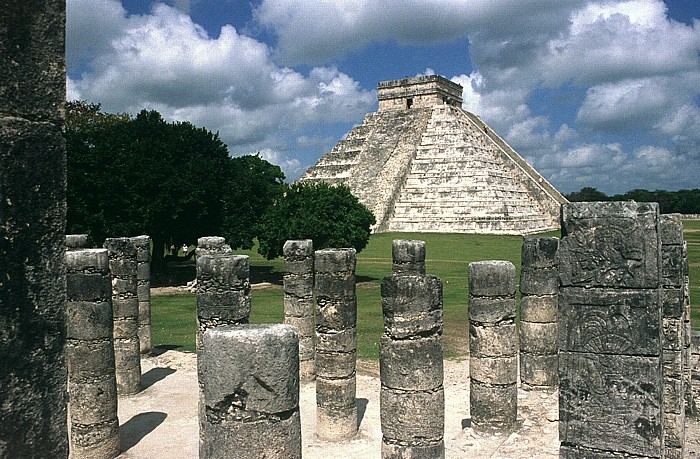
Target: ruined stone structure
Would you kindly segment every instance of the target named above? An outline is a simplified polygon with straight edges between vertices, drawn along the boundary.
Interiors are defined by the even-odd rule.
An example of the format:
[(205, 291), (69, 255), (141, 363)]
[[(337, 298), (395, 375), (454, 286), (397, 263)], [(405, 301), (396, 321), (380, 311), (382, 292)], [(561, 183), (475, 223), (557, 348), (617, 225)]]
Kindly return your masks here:
[(69, 250), (75, 249), (88, 248), (88, 234), (67, 234), (66, 237), (66, 249)]
[(558, 238), (528, 237), (523, 241), (520, 286), (521, 295), (519, 336), (520, 358), (520, 378), (523, 385), (556, 387), (558, 380), (558, 344), (557, 340), (558, 276), (555, 265), (555, 259), (559, 244)]
[(196, 250), (196, 255), (198, 256), (210, 254), (224, 254), (231, 255), (232, 251), (231, 247), (225, 243), (225, 238), (216, 236), (199, 237)]
[(313, 240), (287, 240), (283, 247), (285, 270), (283, 278), (285, 323), (294, 326), (297, 331), (299, 339), (300, 378), (305, 381), (315, 379), (315, 322), (313, 289), (314, 281)]
[(469, 312), (470, 344), (470, 409), (472, 426), (474, 430), (508, 432), (514, 429), (517, 416), (517, 384), (518, 354), (517, 333), (515, 321), (516, 313), (515, 293), (516, 289), (515, 266), (507, 261), (483, 261), (469, 263)]
[(690, 331), (687, 326), (690, 320), (689, 311), (685, 303), (685, 284), (687, 276), (687, 256), (684, 256), (683, 224), (679, 214), (661, 215), (660, 225), (661, 245), (661, 275), (662, 289), (661, 294), (663, 313), (663, 338), (662, 343), (664, 367), (664, 437), (667, 458), (684, 458), (685, 432), (686, 385), (691, 382), (687, 379), (689, 368), (690, 346)]
[(323, 182), (348, 185), (354, 195), (374, 213), (377, 222), (373, 231), (482, 233), (501, 234), (529, 234), (559, 228), (559, 206), (567, 200), (494, 132), (475, 115), (461, 109), (462, 87), (439, 76), (426, 76), (379, 83), (379, 111), (366, 116), (364, 122), (353, 130), (301, 177), (300, 182)]
[[(201, 337), (206, 329), (221, 325), (234, 325), (248, 323), (252, 302), (249, 278), (249, 257), (242, 255), (232, 255), (221, 253), (202, 253), (198, 247), (196, 264), (197, 292), (196, 291), (198, 332), (197, 339), (197, 348), (201, 347)], [(226, 250), (227, 245), (214, 250)]]
[(66, 251), (67, 283), (67, 331), (66, 354), (68, 377), (70, 425), (70, 450), (72, 459), (109, 459), (117, 457), (120, 451), (119, 422), (117, 416), (117, 391), (113, 334), (112, 291), (108, 252), (103, 248)]
[(65, 331), (65, 269), (64, 265), (66, 208), (65, 198), (66, 172), (65, 144), (61, 133), (65, 95), (65, 1), (12, 1), (3, 3), (0, 24), (0, 258), (0, 359), (0, 457), (66, 457), (68, 453), (66, 402)]
[(233, 458), (248, 459), (266, 458), (275, 459), (301, 459), (301, 427), (299, 411), (299, 376), (298, 338), (292, 326), (278, 324), (274, 325), (255, 325), (219, 326), (207, 329), (203, 334), (201, 348), (198, 352), (198, 378), (203, 391), (204, 410), (200, 410), (200, 442), (199, 457), (203, 459)]
[(560, 281), (558, 318), (559, 326), (559, 433), (561, 457), (573, 458), (594, 457), (629, 457), (662, 458), (664, 453), (664, 371), (668, 371), (662, 350), (662, 308), (660, 303), (661, 269), (658, 204), (653, 203), (628, 202), (574, 203), (562, 207), (562, 237), (557, 257), (557, 265)]
[(393, 245), (394, 273), (384, 278), (381, 285), (382, 307), (384, 319), (384, 331), (380, 343), (380, 413), (382, 433), (382, 457), (386, 459), (413, 457), (436, 459), (445, 457), (444, 434), (445, 412), (442, 335), (443, 324), (442, 283), (438, 277), (421, 274), (425, 269), (425, 245), (423, 241), (394, 240)]
[(357, 299), (355, 289), (355, 277), (356, 253), (355, 249), (326, 249), (314, 251), (316, 301), (316, 389), (317, 414), (316, 432), (319, 438), (330, 441), (346, 440), (355, 436), (357, 432), (356, 377), (357, 331)]
[(130, 238), (137, 250), (137, 281), (138, 317), (138, 334), (140, 342), (140, 352), (143, 354), (149, 354), (152, 350), (151, 308), (150, 291), (150, 271), (151, 257), (150, 246), (151, 240), (149, 236), (143, 235)]
[(116, 370), (117, 389), (119, 395), (130, 395), (139, 392), (141, 379), (140, 350), (140, 342), (138, 334), (138, 321), (139, 309), (137, 291), (137, 250), (130, 238), (109, 238), (105, 240), (104, 247), (108, 250), (109, 258), (109, 265), (112, 278), (112, 303), (114, 323), (114, 346)]

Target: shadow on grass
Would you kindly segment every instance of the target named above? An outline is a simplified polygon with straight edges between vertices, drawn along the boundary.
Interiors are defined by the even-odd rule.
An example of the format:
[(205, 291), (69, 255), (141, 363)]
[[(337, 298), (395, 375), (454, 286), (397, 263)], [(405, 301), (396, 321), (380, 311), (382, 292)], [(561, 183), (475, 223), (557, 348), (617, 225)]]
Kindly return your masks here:
[(123, 424), (119, 426), (120, 442), (120, 446), (121, 452), (125, 452), (137, 444), (147, 435), (163, 423), (168, 414), (161, 412), (144, 412), (136, 415)]
[(250, 268), (250, 282), (254, 284), (265, 282), (281, 286), (283, 285), (283, 273), (278, 271), (272, 270), (275, 269), (271, 266), (252, 265)]

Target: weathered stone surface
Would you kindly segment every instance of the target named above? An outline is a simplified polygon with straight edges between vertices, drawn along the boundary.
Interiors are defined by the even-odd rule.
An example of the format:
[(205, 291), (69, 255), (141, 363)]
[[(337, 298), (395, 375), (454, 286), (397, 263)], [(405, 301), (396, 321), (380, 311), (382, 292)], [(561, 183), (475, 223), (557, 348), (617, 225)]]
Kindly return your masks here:
[(516, 313), (516, 302), (515, 298), (509, 297), (471, 297), (469, 301), (469, 320), (476, 323), (485, 324), (494, 324), (506, 321), (510, 321), (514, 320)]
[(512, 263), (505, 261), (492, 260), (486, 261), (473, 262), (469, 264), (469, 290), (470, 296), (511, 296), (515, 294), (516, 288), (515, 267)]
[[(113, 458), (119, 454), (119, 432), (113, 426), (118, 425), (117, 410), (117, 384), (115, 374), (115, 352), (113, 344), (114, 329), (111, 296), (111, 288), (108, 251), (104, 249), (76, 249), (66, 252), (67, 285), (77, 288), (68, 294), (67, 308), (66, 348), (70, 413), (70, 441), (71, 457), (75, 459), (94, 458)], [(79, 283), (90, 272), (93, 280), (99, 278), (101, 282)], [(94, 448), (84, 448), (87, 444)]]
[(490, 357), (513, 356), (517, 355), (518, 351), (518, 337), (515, 323), (504, 323), (497, 325), (482, 326), (470, 324), (470, 355), (474, 357)]
[(140, 365), (140, 343), (138, 335), (138, 320), (137, 273), (138, 267), (136, 246), (131, 238), (109, 238), (105, 240), (104, 245), (109, 255), (109, 267), (112, 277), (112, 303), (114, 323), (113, 333), (116, 371), (117, 391), (119, 395), (127, 395), (137, 393), (140, 389), (141, 370)]
[(542, 323), (537, 323), (521, 321), (519, 329), (520, 339), (520, 351), (531, 354), (548, 355), (556, 354), (558, 347), (558, 326), (556, 322)]
[(442, 386), (432, 391), (412, 391), (407, 393), (382, 386), (380, 396), (381, 411), (380, 415), (382, 432), (384, 437), (406, 442), (416, 442), (420, 440), (431, 440), (435, 441), (443, 438), (444, 432), (444, 391)]
[(484, 357), (470, 358), (470, 375), (471, 379), (486, 384), (496, 384), (505, 385), (517, 383), (518, 365), (517, 356), (510, 356), (506, 357), (498, 357), (492, 358)]
[(67, 234), (66, 237), (66, 247), (69, 251), (71, 249), (82, 248), (88, 248), (88, 234)]
[(417, 263), (415, 258), (424, 259), (424, 243), (420, 241), (394, 241), (394, 273), (382, 281), (382, 305), (384, 320), (384, 331), (380, 343), (380, 376), (382, 385), (380, 396), (380, 412), (383, 438), (382, 457), (444, 457), (444, 411), (442, 327), (442, 284), (439, 278), (418, 273), (424, 272), (424, 263)]
[(554, 237), (526, 237), (523, 241), (521, 256), (521, 262), (523, 266), (532, 269), (542, 269), (555, 268), (556, 260), (556, 256), (559, 246), (559, 239)]
[(559, 283), (558, 275), (557, 271), (553, 268), (534, 269), (523, 266), (521, 271), (520, 284), (520, 288), (521, 294), (546, 295), (556, 295), (558, 291)]
[(559, 349), (570, 351), (633, 355), (658, 355), (661, 350), (661, 341), (659, 291), (654, 289), (602, 289), (566, 288), (559, 292)]
[(319, 438), (329, 441), (345, 440), (354, 436), (357, 432), (356, 380), (355, 367), (357, 340), (357, 305), (355, 293), (355, 249), (327, 249), (316, 251), (314, 255), (316, 298), (316, 341), (317, 345), (316, 376), (316, 390), (317, 414), (316, 431)]
[(520, 317), (522, 321), (541, 323), (547, 323), (557, 321), (558, 299), (557, 295), (528, 295), (521, 297)]
[(392, 271), (396, 274), (416, 274), (423, 275), (426, 273), (425, 269), (426, 249), (424, 241), (412, 240), (394, 240), (392, 244), (392, 256), (393, 264)]
[(385, 335), (381, 336), (380, 349), (380, 373), (382, 382), (385, 386), (396, 389), (419, 391), (435, 389), (443, 384), (443, 355), (442, 340), (440, 335), (434, 334), (432, 336), (413, 339), (395, 340)]
[(66, 319), (66, 279), (64, 262), (66, 214), (66, 167), (65, 144), (61, 133), (65, 95), (65, 2), (24, 1), (12, 0), (3, 3), (0, 18), (0, 173), (0, 304), (0, 388), (0, 457), (65, 457), (68, 453), (66, 401), (65, 333)]
[(238, 325), (212, 328), (205, 331), (202, 336), (202, 346), (198, 351), (198, 374), (203, 393), (204, 410), (200, 410), (200, 458), (234, 457), (241, 458), (301, 458), (301, 428), (299, 414), (299, 377), (298, 338), (293, 327), (285, 325)]
[(231, 255), (232, 253), (231, 247), (225, 243), (225, 238), (217, 236), (207, 236), (198, 238), (196, 253), (197, 256), (206, 255), (212, 255), (216, 254)]
[[(428, 76), (379, 83), (380, 111), (367, 114), (362, 125), (355, 128), (301, 178), (302, 182), (322, 182), (348, 185), (355, 196), (373, 212), (377, 222), (372, 231), (476, 233), (527, 234), (558, 228), (559, 206), (566, 199), (475, 115), (461, 109), (454, 94), (462, 92), (451, 82), (440, 76)], [(391, 91), (388, 100), (384, 91)]]
[[(512, 263), (503, 261), (485, 261), (469, 263), (470, 359), (470, 411), (474, 430), (493, 431), (511, 431), (515, 426), (517, 411), (517, 370), (518, 338), (515, 320), (515, 268)], [(476, 321), (473, 317), (480, 319), (488, 318), (489, 313), (481, 309), (488, 309), (491, 304), (507, 305), (513, 307), (508, 311), (502, 308), (500, 313), (491, 316), (499, 321), (487, 322)], [(496, 302), (495, 299), (511, 300), (506, 302)], [(486, 301), (478, 301), (485, 297)]]
[(470, 393), (470, 409), (472, 426), (476, 431), (491, 432), (500, 432), (509, 431), (514, 428), (517, 417), (517, 385), (514, 383), (505, 385), (485, 384), (471, 378)]
[(524, 353), (520, 353), (519, 359), (520, 365), (520, 377), (524, 386), (549, 386), (554, 387), (558, 385), (558, 354), (544, 355), (539, 355)]
[(635, 288), (658, 288), (660, 280), (659, 269), (659, 237), (656, 229), (658, 225), (658, 205), (654, 203), (637, 203), (629, 201), (622, 202), (586, 203), (564, 204), (562, 208), (562, 237), (558, 257), (558, 266), (560, 281), (563, 286)]
[(607, 451), (615, 451), (652, 457), (662, 457), (663, 420), (661, 369), (659, 358), (655, 357), (568, 352), (560, 352), (560, 414), (559, 435), (561, 443)]
[(420, 459), (443, 459), (445, 456), (445, 450), (444, 439), (433, 443), (415, 445), (411, 444), (407, 445), (383, 438), (381, 449), (382, 458), (387, 459), (403, 459), (407, 458)]
[(395, 274), (385, 277), (382, 281), (381, 287), (382, 307), (384, 318), (385, 333), (397, 339), (401, 339), (410, 336), (433, 333), (441, 333), (443, 324), (442, 299), (442, 282), (437, 276), (419, 276), (403, 274), (399, 275)]

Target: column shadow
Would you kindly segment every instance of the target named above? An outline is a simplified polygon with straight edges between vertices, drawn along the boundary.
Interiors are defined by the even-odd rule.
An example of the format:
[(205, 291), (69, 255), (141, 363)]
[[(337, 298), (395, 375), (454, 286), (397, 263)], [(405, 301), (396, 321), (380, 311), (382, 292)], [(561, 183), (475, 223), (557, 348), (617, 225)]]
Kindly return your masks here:
[(157, 367), (149, 370), (141, 376), (141, 391), (164, 379), (168, 376), (176, 372), (176, 370), (172, 368), (166, 367)]
[(367, 407), (369, 400), (364, 398), (358, 398), (356, 399), (357, 411), (357, 424), (358, 428), (359, 428), (364, 417)]
[(134, 416), (119, 427), (121, 453), (125, 452), (137, 444), (147, 435), (164, 422), (168, 414), (161, 412), (144, 412)]

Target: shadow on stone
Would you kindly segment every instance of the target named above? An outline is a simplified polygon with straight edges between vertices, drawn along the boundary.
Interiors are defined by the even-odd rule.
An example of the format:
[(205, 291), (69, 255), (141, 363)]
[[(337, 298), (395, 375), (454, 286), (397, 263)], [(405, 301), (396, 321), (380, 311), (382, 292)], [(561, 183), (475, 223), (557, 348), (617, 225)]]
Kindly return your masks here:
[(176, 372), (176, 370), (172, 368), (166, 367), (157, 367), (151, 369), (142, 375), (141, 380), (141, 389), (143, 390), (151, 386), (157, 382), (162, 380), (168, 376)]
[(155, 346), (151, 352), (152, 357), (153, 356), (159, 356), (171, 350), (176, 350), (182, 347), (183, 346), (177, 345), (173, 345), (167, 344), (169, 345), (163, 345)]
[(369, 400), (364, 398), (358, 398), (356, 399), (357, 411), (357, 422), (358, 428), (359, 428), (364, 417), (367, 407)]
[(125, 452), (137, 444), (147, 435), (164, 422), (168, 414), (161, 412), (147, 412), (141, 413), (134, 416), (122, 425), (120, 425), (120, 435), (121, 453)]
[(463, 430), (469, 428), (471, 428), (471, 418), (466, 418), (468, 419), (462, 419), (461, 421), (461, 425)]

